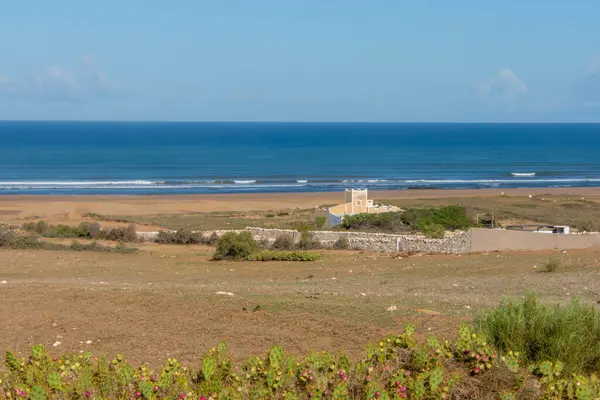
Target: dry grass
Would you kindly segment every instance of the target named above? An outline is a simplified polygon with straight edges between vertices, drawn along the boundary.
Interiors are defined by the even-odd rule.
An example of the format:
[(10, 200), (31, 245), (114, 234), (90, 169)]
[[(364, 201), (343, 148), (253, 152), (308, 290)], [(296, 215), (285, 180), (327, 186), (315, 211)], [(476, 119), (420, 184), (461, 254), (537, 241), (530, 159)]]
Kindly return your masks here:
[(130, 221), (140, 224), (158, 226), (174, 230), (180, 229), (203, 230), (232, 229), (243, 229), (249, 226), (268, 228), (288, 229), (303, 225), (313, 225), (316, 217), (325, 215), (325, 211), (317, 211), (313, 209), (296, 209), (276, 212), (269, 211), (265, 212), (256, 211), (242, 212), (185, 213), (133, 216), (128, 215), (118, 216), (97, 216), (98, 219)]

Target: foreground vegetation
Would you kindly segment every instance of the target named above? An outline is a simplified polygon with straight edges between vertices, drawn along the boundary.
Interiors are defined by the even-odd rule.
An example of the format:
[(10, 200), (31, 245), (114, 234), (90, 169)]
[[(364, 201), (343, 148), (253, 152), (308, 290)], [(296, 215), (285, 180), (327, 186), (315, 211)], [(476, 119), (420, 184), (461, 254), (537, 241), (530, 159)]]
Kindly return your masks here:
[[(34, 399), (137, 399), (370, 399), (565, 399), (594, 400), (600, 395), (600, 380), (590, 372), (598, 371), (593, 364), (567, 364), (560, 360), (539, 359), (532, 362), (528, 352), (495, 348), (499, 342), (463, 323), (454, 342), (446, 340), (441, 342), (431, 335), (423, 344), (413, 338), (414, 326), (406, 325), (404, 333), (387, 337), (367, 349), (366, 356), (353, 365), (345, 355), (326, 352), (314, 352), (300, 359), (287, 355), (279, 345), (271, 348), (264, 357), (253, 357), (241, 365), (233, 365), (227, 354), (226, 344), (222, 343), (202, 358), (198, 369), (183, 366), (175, 359), (170, 359), (156, 372), (146, 365), (134, 367), (120, 355), (111, 360), (95, 358), (89, 353), (52, 358), (43, 346), (34, 346), (30, 355), (21, 359), (8, 351), (5, 358), (6, 372), (0, 375), (0, 397), (7, 399), (25, 398)], [(547, 313), (538, 305), (533, 307), (529, 298), (513, 307), (531, 308), (534, 317)], [(548, 340), (561, 340), (564, 332), (546, 332)], [(554, 314), (555, 323), (567, 324), (566, 314)], [(512, 310), (502, 306), (494, 312), (498, 315), (511, 315)], [(573, 349), (578, 355), (583, 343), (572, 342)], [(530, 339), (533, 347), (540, 341), (539, 337)]]
[(477, 329), (488, 337), (493, 346), (504, 351), (514, 350), (523, 354), (524, 359), (532, 363), (540, 362), (546, 360), (559, 360), (563, 363), (565, 371), (570, 372), (584, 371), (589, 372), (600, 371), (600, 313), (592, 306), (575, 301), (566, 306), (541, 304), (535, 296), (529, 295), (522, 301), (506, 301), (498, 308), (481, 315), (476, 321)]

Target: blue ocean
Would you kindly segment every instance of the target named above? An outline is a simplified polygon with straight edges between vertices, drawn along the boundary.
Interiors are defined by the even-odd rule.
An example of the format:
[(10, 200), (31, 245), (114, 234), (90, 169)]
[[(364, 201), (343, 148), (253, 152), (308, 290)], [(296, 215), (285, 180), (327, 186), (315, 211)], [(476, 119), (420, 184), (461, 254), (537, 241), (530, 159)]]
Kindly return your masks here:
[(380, 189), (561, 187), (581, 187), (600, 186), (600, 125), (592, 124), (412, 124), (390, 123), (202, 123), (114, 122), (0, 122), (0, 194), (169, 194), (332, 191), (347, 187)]

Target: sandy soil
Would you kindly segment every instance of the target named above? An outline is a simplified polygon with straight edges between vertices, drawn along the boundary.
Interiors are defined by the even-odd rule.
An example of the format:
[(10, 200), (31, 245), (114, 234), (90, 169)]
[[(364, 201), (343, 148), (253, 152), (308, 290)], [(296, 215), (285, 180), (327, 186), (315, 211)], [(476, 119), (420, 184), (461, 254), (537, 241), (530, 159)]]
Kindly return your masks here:
[[(454, 336), (459, 322), (470, 319), (478, 310), (496, 305), (503, 297), (518, 297), (534, 289), (544, 300), (564, 302), (576, 297), (593, 304), (600, 299), (599, 251), (595, 249), (545, 253), (532, 252), (459, 256), (398, 256), (386, 254), (327, 251), (323, 260), (311, 263), (210, 262), (212, 248), (201, 246), (171, 246), (145, 243), (138, 254), (126, 254), (31, 250), (0, 250), (0, 282), (0, 352), (11, 349), (23, 355), (33, 344), (44, 343), (54, 353), (87, 350), (112, 356), (120, 351), (135, 362), (146, 361), (157, 364), (172, 355), (187, 363), (195, 363), (204, 352), (221, 340), (226, 340), (236, 361), (262, 353), (277, 343), (295, 354), (304, 354), (312, 349), (346, 350), (353, 357), (363, 356), (366, 345), (387, 333), (399, 331), (405, 323), (416, 323), (421, 339), (431, 333), (444, 337)], [(543, 266), (551, 255), (561, 259), (560, 269), (552, 274), (543, 272)], [(218, 295), (218, 291), (233, 292), (234, 296)], [(398, 308), (393, 312), (386, 311), (392, 304)]]
[[(44, 218), (48, 222), (67, 220), (79, 220), (82, 213), (95, 213), (105, 215), (141, 215), (175, 213), (230, 211), (273, 210), (295, 208), (310, 208), (326, 204), (340, 204), (343, 200), (343, 192), (324, 192), (320, 193), (235, 194), (160, 196), (0, 196), (0, 221), (9, 222), (30, 217)], [(588, 196), (600, 196), (600, 188), (546, 188), (542, 189), (516, 189), (438, 190), (370, 191), (370, 197), (374, 199), (402, 199), (497, 196), (503, 193), (513, 196), (519, 196), (549, 194), (564, 194)]]

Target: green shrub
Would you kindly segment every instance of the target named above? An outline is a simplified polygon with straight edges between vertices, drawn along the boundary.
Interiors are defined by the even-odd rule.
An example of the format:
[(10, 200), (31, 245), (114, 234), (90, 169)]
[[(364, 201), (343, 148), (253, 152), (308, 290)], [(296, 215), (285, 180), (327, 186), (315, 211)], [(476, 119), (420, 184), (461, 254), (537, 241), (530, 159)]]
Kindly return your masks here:
[(550, 273), (554, 272), (560, 267), (561, 263), (560, 259), (553, 257), (551, 257), (549, 261), (545, 264), (545, 271)]
[(86, 238), (90, 239), (97, 238), (103, 238), (104, 234), (99, 223), (82, 222), (77, 226), (70, 226), (61, 224), (57, 225), (53, 225), (49, 224), (44, 221), (39, 221), (36, 223), (31, 222), (24, 224), (22, 228), (27, 231), (51, 238)]
[(397, 231), (403, 229), (405, 225), (402, 221), (402, 212), (384, 212), (382, 213), (364, 213), (345, 216), (341, 223), (341, 227), (348, 230), (359, 230), (372, 229), (388, 231)]
[(459, 206), (451, 205), (438, 208), (413, 208), (405, 210), (402, 214), (401, 219), (403, 223), (412, 227), (419, 229), (428, 224), (437, 224), (448, 230), (453, 230), (466, 229), (474, 225), (473, 223), (468, 217), (464, 208)]
[(314, 237), (314, 233), (310, 231), (302, 231), (300, 239), (296, 246), (300, 249), (310, 250), (313, 249), (320, 249), (323, 247), (320, 241)]
[(277, 212), (277, 216), (289, 216), (289, 212), (283, 211), (279, 211), (281, 212)]
[(37, 236), (33, 235), (19, 235), (12, 231), (7, 229), (0, 228), (0, 248), (26, 249), (35, 248), (44, 248), (45, 243), (40, 241)]
[(322, 229), (324, 226), (327, 220), (325, 216), (316, 216), (315, 219), (315, 228), (318, 229)]
[(44, 237), (55, 238), (80, 238), (84, 237), (84, 233), (77, 227), (60, 224), (58, 225), (49, 225), (48, 229), (41, 233)]
[(269, 213), (270, 214), (266, 214), (265, 217), (267, 218), (271, 218), (275, 217), (275, 214)]
[(252, 255), (249, 259), (255, 261), (295, 261), (302, 262), (315, 261), (321, 258), (320, 254), (311, 252), (303, 251), (264, 251)]
[(204, 237), (202, 233), (198, 232), (194, 232), (190, 230), (186, 229), (180, 229), (175, 232), (159, 231), (157, 239), (157, 242), (163, 244), (180, 244), (184, 245), (193, 244), (202, 244), (207, 243), (208, 239)]
[(565, 365), (565, 370), (569, 372), (589, 372), (600, 371), (600, 312), (594, 306), (582, 304), (576, 300), (565, 306), (541, 304), (535, 295), (529, 295), (519, 301), (505, 301), (497, 308), (479, 315), (475, 321), (476, 328), (486, 336), (492, 345), (502, 351), (519, 351), (529, 363), (545, 361), (562, 361)]
[(129, 242), (135, 242), (139, 241), (136, 231), (135, 225), (131, 224), (126, 227), (119, 227), (111, 229), (105, 232), (105, 239), (114, 241)]
[(445, 229), (442, 225), (429, 221), (420, 224), (420, 230), (426, 237), (439, 239), (444, 238), (445, 233)]
[(293, 236), (290, 234), (280, 234), (275, 240), (271, 246), (273, 249), (284, 250), (292, 250), (295, 246), (295, 242)]
[(122, 242), (118, 242), (115, 247), (107, 246), (95, 242), (83, 244), (74, 240), (68, 248), (74, 251), (85, 251), (104, 252), (119, 253), (126, 254), (138, 252), (137, 248), (130, 247), (126, 247)]
[(124, 253), (130, 253), (137, 252), (139, 249), (125, 247), (121, 242), (115, 247), (105, 246), (95, 242), (87, 244), (83, 244), (74, 240), (71, 245), (67, 245), (42, 241), (35, 235), (21, 235), (9, 230), (0, 229), (0, 248), (25, 249), (61, 250), (84, 251), (109, 252)]
[(44, 221), (38, 221), (37, 223), (31, 222), (24, 224), (22, 228), (27, 231), (36, 233), (42, 235), (48, 230), (49, 226), (49, 224)]
[(344, 235), (342, 235), (334, 242), (333, 247), (334, 249), (345, 250), (349, 249), (350, 246), (348, 238)]
[(82, 236), (80, 237), (84, 238), (95, 239), (100, 239), (104, 238), (104, 232), (101, 227), (101, 225), (97, 222), (81, 222), (78, 227), (79, 232)]
[(259, 249), (259, 245), (254, 239), (250, 232), (243, 232), (239, 233), (231, 232), (227, 232), (219, 238), (216, 244), (216, 249), (213, 258), (216, 260), (221, 260), (225, 259), (232, 260), (238, 260), (247, 259)]

